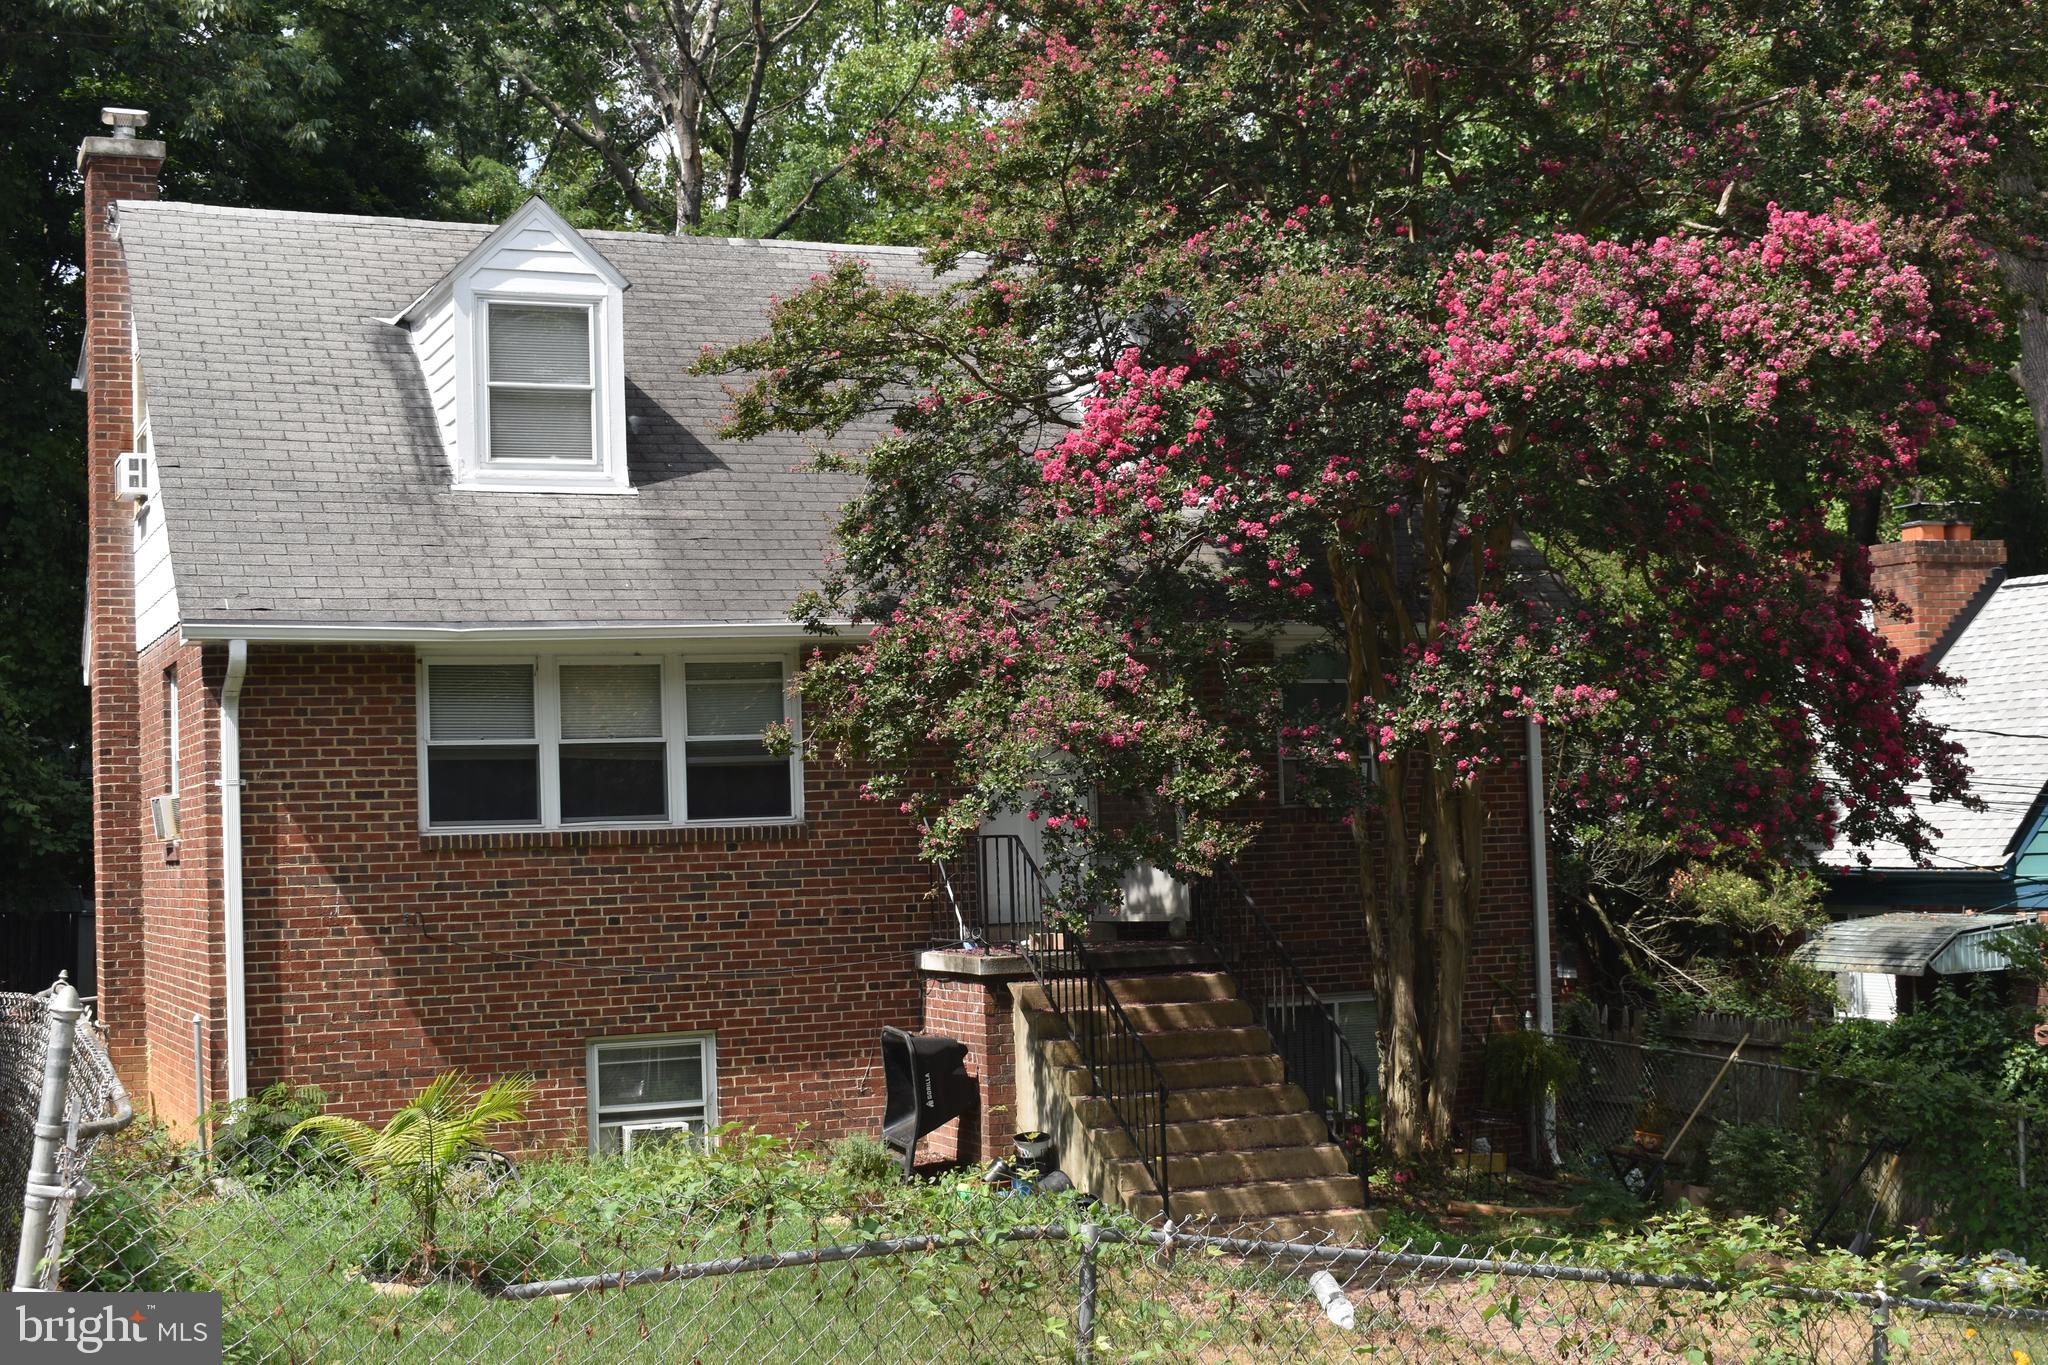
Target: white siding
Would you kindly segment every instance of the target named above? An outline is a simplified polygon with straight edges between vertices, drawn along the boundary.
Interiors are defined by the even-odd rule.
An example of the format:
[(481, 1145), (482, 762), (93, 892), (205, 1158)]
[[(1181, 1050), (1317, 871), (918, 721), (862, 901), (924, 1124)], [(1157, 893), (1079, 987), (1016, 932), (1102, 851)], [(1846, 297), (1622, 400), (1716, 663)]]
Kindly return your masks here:
[(138, 652), (175, 627), (181, 618), (169, 545), (166, 510), (160, 491), (143, 503), (134, 527), (134, 582), (136, 645)]
[(459, 468), (457, 411), (459, 390), (457, 355), (458, 311), (451, 296), (424, 319), (412, 330), (412, 345), (420, 363), (436, 418), (444, 450), (453, 466)]

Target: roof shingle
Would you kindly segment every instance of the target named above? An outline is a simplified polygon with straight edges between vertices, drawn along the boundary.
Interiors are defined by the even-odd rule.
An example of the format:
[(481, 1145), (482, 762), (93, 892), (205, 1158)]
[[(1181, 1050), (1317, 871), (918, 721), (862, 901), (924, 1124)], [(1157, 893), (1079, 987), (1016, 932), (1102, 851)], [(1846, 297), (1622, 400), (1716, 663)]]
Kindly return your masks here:
[(762, 334), (771, 300), (798, 291), (835, 258), (860, 256), (881, 280), (926, 285), (933, 277), (914, 250), (591, 232), (584, 236), (633, 283), (624, 296), (626, 411), (640, 421), (627, 451), (634, 496), (456, 492), (407, 334), (387, 321), (491, 232), (488, 226), (125, 201), (118, 209), (184, 621), (359, 626), (663, 625), (777, 621), (819, 576), (832, 516), (855, 485), (805, 469), (813, 443), (789, 436), (738, 443), (717, 435), (727, 406), (722, 380), (685, 373), (703, 349)]

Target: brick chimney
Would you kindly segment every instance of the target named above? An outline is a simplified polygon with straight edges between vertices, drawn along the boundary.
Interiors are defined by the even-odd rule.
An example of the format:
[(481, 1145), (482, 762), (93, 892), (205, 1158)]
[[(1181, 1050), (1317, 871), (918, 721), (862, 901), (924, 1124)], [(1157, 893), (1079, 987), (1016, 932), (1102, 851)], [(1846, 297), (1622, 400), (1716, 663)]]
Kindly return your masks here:
[(1903, 621), (1880, 617), (1877, 624), (1881, 634), (1907, 658), (1943, 651), (1986, 595), (2002, 580), (2006, 554), (2003, 541), (1973, 541), (1968, 520), (1951, 518), (1911, 521), (1902, 528), (1900, 541), (1871, 547), (1872, 587), (1893, 594), (1911, 610), (1911, 620)]
[(106, 108), (100, 117), (113, 132), (84, 138), (77, 156), (85, 197), (85, 338), (81, 371), (88, 412), (89, 620), (98, 1014), (107, 1023), (114, 1065), (131, 1084), (140, 1080), (146, 1065), (143, 1050), (142, 836), (148, 814), (138, 768), (140, 738), (138, 664), (135, 638), (132, 509), (114, 498), (113, 467), (117, 454), (132, 449), (139, 418), (134, 382), (128, 282), (114, 205), (120, 200), (156, 200), (165, 145), (137, 136), (149, 119), (141, 109)]

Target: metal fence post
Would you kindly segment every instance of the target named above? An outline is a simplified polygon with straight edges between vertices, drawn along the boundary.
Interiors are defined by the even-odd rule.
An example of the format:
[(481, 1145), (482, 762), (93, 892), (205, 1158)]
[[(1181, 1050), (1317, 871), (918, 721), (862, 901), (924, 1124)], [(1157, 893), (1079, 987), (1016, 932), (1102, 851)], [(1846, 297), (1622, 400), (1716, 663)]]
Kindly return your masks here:
[(1883, 1288), (1879, 1287), (1876, 1292), (1876, 1296), (1871, 1315), (1872, 1326), (1870, 1352), (1871, 1365), (1886, 1365), (1888, 1358), (1889, 1332), (1889, 1317), (1888, 1300)]
[(1076, 1365), (1091, 1365), (1093, 1358), (1093, 1340), (1097, 1298), (1097, 1250), (1100, 1232), (1092, 1221), (1083, 1224), (1081, 1230), (1081, 1257), (1079, 1271), (1079, 1298), (1076, 1321), (1075, 1354)]
[(196, 1012), (191, 1017), (193, 1074), (195, 1103), (194, 1123), (203, 1161), (209, 1154), (209, 1142), (205, 1120), (206, 1092), (205, 1057), (203, 1039), (204, 1016)]
[(62, 974), (48, 994), (45, 1064), (30, 1167), (24, 1197), (24, 1208), (13, 1285), (15, 1291), (33, 1291), (40, 1288), (38, 1269), (46, 1249), (53, 1205), (67, 1193), (57, 1182), (57, 1156), (68, 1131), (64, 1122), (76, 1024), (86, 1011), (67, 975)]

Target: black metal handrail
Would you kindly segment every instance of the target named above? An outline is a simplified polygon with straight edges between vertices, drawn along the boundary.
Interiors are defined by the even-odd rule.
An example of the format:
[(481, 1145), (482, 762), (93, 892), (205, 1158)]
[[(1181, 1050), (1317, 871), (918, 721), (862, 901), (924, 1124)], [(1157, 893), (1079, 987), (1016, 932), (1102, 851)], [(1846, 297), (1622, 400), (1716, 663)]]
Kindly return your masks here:
[(1047, 929), (1046, 905), (1049, 898), (1043, 875), (1021, 837), (1015, 835), (985, 834), (975, 836), (970, 859), (958, 866), (943, 858), (934, 862), (942, 914), (933, 926), (933, 943), (958, 943), (973, 947), (1016, 948)]
[(1052, 932), (1022, 945), (1021, 951), (1053, 1014), (1060, 1020), (1089, 1074), (1092, 1094), (1106, 1101), (1158, 1194), (1163, 1218), (1172, 1218), (1165, 1130), (1168, 1096), (1164, 1075), (1103, 974), (1090, 962), (1086, 947), (1068, 934)]
[(1089, 1075), (1092, 1093), (1106, 1102), (1161, 1199), (1163, 1216), (1172, 1216), (1165, 1131), (1168, 1092), (1162, 1071), (1112, 990), (1108, 979), (1091, 960), (1081, 935), (1056, 928), (1045, 914), (1051, 897), (1043, 874), (1021, 839), (1013, 835), (980, 835), (975, 842), (972, 884), (965, 886), (945, 859), (935, 864), (939, 898), (952, 923), (934, 926), (940, 935), (970, 947), (1013, 947), (1023, 958)]
[(1348, 1154), (1353, 1172), (1363, 1178), (1370, 1173), (1362, 1133), (1352, 1133), (1352, 1124), (1362, 1124), (1363, 1101), (1377, 1091), (1377, 1071), (1360, 1060), (1342, 1033), (1331, 1005), (1310, 985), (1291, 954), (1239, 880), (1227, 867), (1195, 886), (1191, 900), (1191, 932), (1209, 948), (1231, 974), (1240, 994), (1269, 1032), (1288, 1079), (1302, 1088), (1312, 1107), (1322, 1114), (1331, 1136)]

